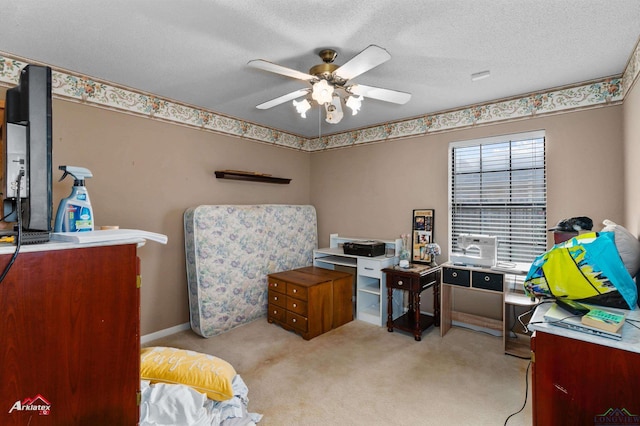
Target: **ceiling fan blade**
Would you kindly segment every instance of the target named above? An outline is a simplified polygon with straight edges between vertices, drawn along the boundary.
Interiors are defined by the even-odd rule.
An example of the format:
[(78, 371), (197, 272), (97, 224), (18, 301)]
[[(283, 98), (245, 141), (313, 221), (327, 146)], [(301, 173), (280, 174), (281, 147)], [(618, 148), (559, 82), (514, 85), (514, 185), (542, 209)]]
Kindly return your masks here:
[(309, 93), (311, 89), (302, 89), (294, 92), (289, 93), (279, 97), (263, 103), (256, 106), (256, 108), (261, 109), (268, 109), (286, 102), (292, 100), (296, 99)]
[(350, 92), (356, 95), (361, 95), (366, 98), (370, 98), (398, 104), (404, 104), (411, 99), (411, 94), (409, 93), (393, 90), (358, 84), (348, 87)]
[(346, 80), (350, 80), (363, 73), (387, 61), (391, 58), (390, 54), (384, 49), (376, 45), (370, 45), (336, 70), (334, 74)]
[(247, 65), (251, 67), (290, 77), (297, 79), (308, 81), (315, 78), (315, 77), (309, 74), (305, 73), (270, 62), (260, 59), (258, 59), (249, 61)]

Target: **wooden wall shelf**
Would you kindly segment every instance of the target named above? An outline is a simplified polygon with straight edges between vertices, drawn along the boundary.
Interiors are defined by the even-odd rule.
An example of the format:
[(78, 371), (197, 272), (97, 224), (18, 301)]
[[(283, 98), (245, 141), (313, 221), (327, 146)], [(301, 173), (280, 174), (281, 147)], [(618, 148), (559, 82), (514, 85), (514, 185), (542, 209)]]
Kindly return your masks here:
[(281, 184), (290, 184), (291, 179), (286, 178), (274, 177), (270, 175), (251, 172), (231, 170), (223, 170), (219, 171), (215, 171), (216, 178), (221, 179), (239, 180), (246, 181), (250, 181), (270, 183)]

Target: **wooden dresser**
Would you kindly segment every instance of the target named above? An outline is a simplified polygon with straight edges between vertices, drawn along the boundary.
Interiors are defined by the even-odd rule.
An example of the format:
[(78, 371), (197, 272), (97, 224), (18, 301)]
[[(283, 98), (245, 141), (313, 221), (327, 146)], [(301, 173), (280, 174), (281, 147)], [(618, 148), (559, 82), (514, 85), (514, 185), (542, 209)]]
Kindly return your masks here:
[(640, 310), (625, 311), (627, 318), (622, 330), (622, 337), (620, 341), (562, 328), (544, 321), (544, 313), (551, 307), (550, 302), (538, 306), (529, 324), (529, 328), (536, 331), (531, 339), (532, 363), (532, 410), (534, 426), (597, 425), (637, 425), (640, 420), (640, 402), (638, 380), (640, 376), (640, 331), (637, 327), (640, 317)]
[(304, 339), (309, 340), (334, 328), (341, 326), (353, 319), (352, 295), (353, 277), (350, 273), (331, 270), (311, 266), (268, 275), (268, 322), (277, 324), (286, 329), (300, 334)]
[[(0, 425), (135, 425), (139, 420), (140, 359), (139, 326), (139, 261), (137, 255), (137, 241), (129, 243), (91, 244), (51, 243), (23, 246), (8, 274), (0, 284), (0, 369), (2, 376), (0, 383)], [(2, 245), (0, 249), (0, 263), (4, 269), (16, 246)]]

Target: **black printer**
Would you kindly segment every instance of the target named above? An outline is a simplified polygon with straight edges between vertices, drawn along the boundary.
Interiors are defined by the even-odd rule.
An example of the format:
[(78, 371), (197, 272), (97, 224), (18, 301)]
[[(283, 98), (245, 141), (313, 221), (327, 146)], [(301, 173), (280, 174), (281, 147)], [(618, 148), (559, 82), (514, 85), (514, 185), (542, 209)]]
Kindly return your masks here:
[(380, 256), (385, 254), (385, 243), (378, 241), (372, 241), (367, 241), (345, 242), (343, 245), (344, 254), (362, 256), (371, 257), (375, 257)]

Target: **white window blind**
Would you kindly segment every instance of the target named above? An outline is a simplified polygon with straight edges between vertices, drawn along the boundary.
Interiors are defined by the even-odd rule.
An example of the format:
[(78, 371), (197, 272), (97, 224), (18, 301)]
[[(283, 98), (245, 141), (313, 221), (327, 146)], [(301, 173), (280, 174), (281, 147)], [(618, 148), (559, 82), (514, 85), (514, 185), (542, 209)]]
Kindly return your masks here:
[(450, 253), (462, 253), (457, 246), (457, 236), (462, 233), (491, 235), (498, 237), (498, 260), (504, 262), (530, 262), (546, 250), (546, 169), (544, 132), (534, 132), (526, 134), (514, 135), (480, 140), (451, 143), (450, 148)]

